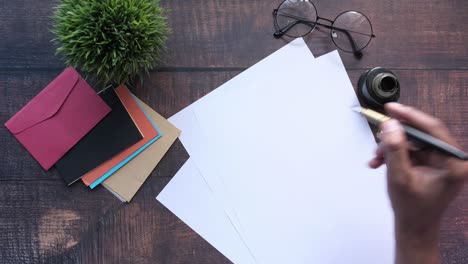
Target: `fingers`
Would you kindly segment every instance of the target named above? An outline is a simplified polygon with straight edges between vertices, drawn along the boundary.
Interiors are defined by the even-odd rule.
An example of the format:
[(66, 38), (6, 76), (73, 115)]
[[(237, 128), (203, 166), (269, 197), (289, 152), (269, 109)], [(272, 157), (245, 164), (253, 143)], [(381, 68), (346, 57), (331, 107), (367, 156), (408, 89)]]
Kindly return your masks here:
[(455, 144), (454, 139), (450, 135), (449, 131), (442, 122), (438, 119), (428, 114), (416, 109), (401, 104), (395, 103), (389, 103), (385, 105), (385, 109), (390, 116), (397, 119), (402, 121), (427, 132), (438, 138), (445, 141), (450, 144)]
[[(389, 103), (385, 105), (386, 112), (392, 117), (396, 119), (401, 120), (415, 127), (419, 128), (448, 143), (457, 147), (459, 147), (455, 139), (451, 136), (449, 131), (443, 123), (438, 119), (430, 115), (416, 109), (396, 103)], [(441, 167), (449, 170), (448, 177), (455, 179), (461, 179), (465, 180), (468, 179), (468, 162), (463, 162), (437, 152), (430, 155), (427, 150), (411, 157), (415, 158), (416, 157), (420, 164), (433, 167)]]
[(370, 160), (368, 164), (370, 168), (376, 169), (380, 167), (380, 166), (384, 164), (384, 158), (382, 157), (383, 158), (377, 157), (375, 157), (371, 160)]
[(454, 159), (450, 159), (447, 163), (449, 168), (451, 172), (450, 175), (452, 179), (465, 181), (468, 180), (468, 161), (462, 161)]
[(410, 163), (408, 151), (408, 145), (404, 131), (399, 121), (392, 119), (382, 124), (381, 127), (382, 132), (380, 136), (383, 150), (384, 159), (387, 166), (387, 170), (389, 181), (398, 182), (402, 183), (407, 181), (408, 176), (410, 168)]
[[(376, 169), (378, 168), (385, 163), (384, 156), (383, 144), (379, 144), (375, 152), (375, 157), (371, 160), (370, 160), (368, 164), (370, 168)], [(380, 137), (380, 133), (379, 132), (378, 137)]]

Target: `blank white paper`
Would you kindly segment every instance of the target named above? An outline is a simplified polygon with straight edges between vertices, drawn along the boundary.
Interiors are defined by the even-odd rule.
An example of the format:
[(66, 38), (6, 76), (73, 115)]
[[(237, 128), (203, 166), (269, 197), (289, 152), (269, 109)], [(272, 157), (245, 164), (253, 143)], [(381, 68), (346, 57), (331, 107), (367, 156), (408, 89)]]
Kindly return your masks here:
[[(298, 38), (285, 46), (268, 57), (262, 60), (250, 68), (194, 103), (190, 105), (173, 116), (168, 120), (179, 128), (182, 132), (179, 138), (191, 156), (207, 150), (200, 140), (202, 137), (199, 133), (200, 130), (193, 111), (193, 106), (206, 100), (232, 92), (242, 93), (243, 88), (234, 86), (228, 84), (233, 81), (248, 82), (251, 78), (255, 79), (261, 71), (263, 75), (271, 73), (272, 68), (279, 67), (281, 68), (284, 61), (295, 61), (296, 64), (300, 65), (307, 61), (312, 61), (314, 57), (310, 51), (302, 38)], [(223, 230), (228, 230), (234, 227), (240, 237), (244, 237), (236, 216), (226, 198), (222, 193), (224, 188), (218, 177), (212, 177), (206, 181), (211, 191), (210, 195), (219, 203), (222, 210), (218, 210), (217, 212), (223, 212), (230, 220), (230, 225), (223, 228), (219, 228), (218, 233), (224, 237), (231, 236), (228, 232), (224, 233)], [(211, 219), (203, 216), (203, 214), (191, 214), (180, 217), (184, 222), (199, 221), (205, 223), (192, 227), (198, 234), (206, 233), (212, 226)], [(187, 196), (171, 196), (188, 207), (203, 207), (204, 211), (209, 211), (210, 214), (215, 214), (216, 212), (210, 211), (210, 207), (205, 206), (200, 200), (200, 205), (193, 203), (199, 200), (194, 200)], [(202, 193), (208, 188), (202, 188), (195, 190), (203, 197), (209, 194)], [(210, 237), (206, 235), (205, 239), (212, 244), (221, 243), (212, 241)], [(191, 172), (194, 177), (202, 177), (197, 171)], [(220, 251), (224, 254), (229, 256), (229, 247), (225, 247), (227, 252)], [(171, 202), (166, 205), (171, 211)]]
[(227, 216), (224, 212), (222, 207), (215, 198), (203, 178), (193, 163), (189, 158), (186, 162), (158, 196), (157, 199), (160, 202), (225, 256), (234, 263), (255, 263), (252, 255), (247, 248)]
[[(337, 51), (312, 61), (288, 58), (287, 54), (278, 61), (278, 57), (246, 74), (242, 74), (223, 85), (226, 92), (199, 100), (193, 107), (202, 139), (198, 138), (198, 144), (203, 146), (203, 151), (188, 151), (205, 179), (211, 186), (217, 197), (239, 222), (243, 238), (259, 263), (393, 263), (393, 215), (387, 195), (384, 170), (370, 170), (366, 165), (376, 146), (367, 122), (351, 111), (351, 107), (359, 104)], [(222, 183), (211, 185), (210, 181)]]
[[(298, 261), (300, 261), (296, 263), (301, 263), (301, 260), (308, 262), (315, 253), (315, 257), (319, 259), (318, 263), (359, 263), (374, 263), (372, 257), (378, 256), (382, 250), (383, 251), (388, 252), (379, 256), (378, 263), (388, 263), (388, 259), (390, 259), (393, 254), (393, 247), (388, 245), (393, 243), (385, 242), (385, 237), (388, 238), (385, 234), (381, 237), (380, 235), (386, 231), (388, 231), (387, 234), (392, 232), (392, 224), (389, 225), (388, 223), (392, 218), (391, 213), (388, 212), (388, 201), (383, 207), (376, 210), (376, 215), (380, 215), (380, 218), (384, 221), (378, 221), (379, 217), (375, 217), (370, 219), (376, 219), (377, 224), (375, 225), (370, 224), (368, 229), (366, 224), (371, 220), (365, 219), (360, 223), (361, 229), (355, 231), (347, 232), (349, 228), (350, 229), (356, 226), (356, 217), (351, 215), (359, 212), (363, 218), (367, 218), (368, 214), (372, 214), (365, 208), (369, 208), (373, 209), (373, 207), (370, 207), (365, 204), (353, 204), (356, 199), (345, 199), (343, 202), (343, 197), (351, 191), (340, 193), (340, 190), (344, 188), (343, 186), (347, 186), (345, 181), (342, 185), (335, 186), (330, 190), (324, 187), (325, 190), (318, 190), (317, 193), (321, 194), (325, 191), (328, 191), (329, 196), (325, 195), (320, 199), (308, 201), (308, 204), (312, 210), (316, 211), (316, 215), (318, 219), (315, 224), (319, 225), (328, 222), (330, 223), (327, 225), (323, 225), (323, 227), (328, 227), (328, 229), (325, 229), (322, 233), (320, 229), (310, 233), (316, 237), (315, 240), (322, 240), (324, 241), (324, 245), (316, 247), (316, 243), (306, 243), (309, 241), (303, 241), (306, 246), (304, 251), (300, 246), (298, 250), (290, 250), (294, 245), (287, 245), (277, 252), (273, 252), (275, 247), (268, 248), (269, 237), (267, 233), (267, 235), (258, 239), (253, 239), (255, 241), (249, 241), (253, 244), (257, 247), (259, 243), (255, 244), (259, 239), (261, 243), (265, 242), (266, 257), (264, 251), (260, 253), (257, 253), (261, 258), (259, 262), (264, 263), (279, 263), (285, 261), (292, 263)], [(188, 107), (179, 113), (174, 116), (171, 121), (181, 127), (183, 132), (181, 138), (182, 142), (192, 156), (197, 156), (199, 155), (194, 155), (200, 148), (205, 149), (202, 153), (207, 151), (208, 148), (212, 148), (211, 146), (209, 147), (204, 146), (205, 143), (200, 141), (200, 137), (199, 132), (196, 127), (199, 127), (200, 125), (197, 120), (198, 116), (194, 118), (192, 112), (193, 106), (199, 104), (204, 101), (210, 98), (214, 98), (213, 94), (225, 95), (232, 92), (224, 92), (227, 90), (235, 91), (231, 93), (234, 93), (238, 90), (245, 94), (245, 90), (248, 89), (252, 91), (251, 86), (246, 86), (242, 84), (249, 82), (249, 77), (243, 78), (244, 74), (241, 74), (229, 82), (217, 89), (194, 104)], [(259, 78), (265, 78), (265, 75), (268, 74), (270, 78), (287, 78), (292, 76), (289, 75), (293, 69), (288, 70), (288, 66), (292, 60), (288, 60), (287, 54), (280, 54), (283, 58), (287, 58), (283, 61), (275, 61), (276, 64), (281, 64), (281, 66), (272, 66), (272, 63), (271, 63), (263, 68), (261, 63), (268, 60), (264, 60), (248, 70), (255, 70), (254, 75)], [(307, 223), (308, 224), (314, 224), (314, 221), (301, 221), (300, 219), (296, 219), (291, 215), (287, 216), (287, 212), (280, 208), (286, 206), (295, 207), (294, 204), (290, 205), (280, 196), (287, 194), (287, 185), (282, 192), (280, 192), (278, 200), (280, 201), (277, 206), (277, 212), (276, 214), (280, 213), (287, 217), (289, 221), (285, 221), (282, 225), (290, 225), (292, 220), (297, 226), (302, 222), (308, 222), (303, 226), (308, 227)], [(187, 222), (194, 218), (198, 218), (201, 224), (197, 225), (189, 225), (197, 232), (201, 234), (210, 228), (210, 219), (208, 218), (203, 219), (203, 214), (188, 214), (182, 215), (178, 214), (181, 219)], [(373, 174), (372, 177), (376, 178), (378, 182), (371, 181), (362, 183), (361, 186), (367, 187), (372, 189), (375, 186), (377, 186), (375, 192), (377, 195), (375, 204), (379, 204), (382, 199), (382, 185), (380, 181), (379, 177), (383, 175), (382, 171)], [(223, 188), (227, 181), (221, 182), (225, 176), (221, 177), (218, 177), (217, 182), (222, 184), (208, 184), (208, 186), (213, 187), (219, 187), (219, 190), (216, 191), (205, 188), (205, 192), (215, 192), (223, 194)], [(372, 236), (377, 237), (375, 244), (371, 244), (370, 248), (367, 244), (360, 245), (360, 237), (367, 237)], [(332, 218), (332, 216), (339, 216), (344, 219), (350, 218), (348, 222), (349, 227), (345, 228), (343, 227), (340, 229), (334, 230), (334, 226), (342, 223), (346, 220)], [(270, 232), (273, 239), (272, 241), (276, 241), (283, 233), (292, 234), (287, 231), (279, 229), (278, 232)], [(215, 210), (210, 206), (205, 206), (202, 200), (197, 200), (197, 203), (201, 206), (199, 207), (207, 210), (206, 215), (210, 215), (209, 212), (213, 213)], [(192, 206), (190, 202), (186, 203), (183, 202), (184, 200), (189, 201), (190, 199), (183, 195), (181, 196), (177, 197), (173, 196), (172, 199), (177, 199), (188, 208), (188, 207)], [(348, 79), (348, 85), (343, 86), (343, 88), (347, 88), (351, 92), (350, 96), (344, 96), (344, 98), (351, 98), (352, 105), (358, 102), (352, 100), (356, 99), (353, 91), (349, 89), (350, 85)], [(227, 230), (232, 229), (232, 222), (230, 227), (227, 223), (223, 228), (216, 229), (226, 237), (227, 237), (228, 232), (222, 230)], [(289, 132), (284, 130), (280, 129), (285, 127), (283, 122), (279, 122), (278, 127), (280, 128), (277, 132), (279, 137)], [(258, 206), (253, 206), (254, 210), (252, 211), (252, 215), (255, 215), (257, 212), (264, 216), (268, 210), (258, 210)], [(308, 77), (308, 81), (314, 84), (314, 76), (310, 73), (314, 71), (310, 68), (307, 73)], [(303, 208), (305, 201), (299, 198), (307, 198), (305, 195), (304, 197), (296, 198), (298, 204), (295, 206)], [(214, 245), (223, 243), (221, 242), (217, 242), (213, 239), (208, 236), (203, 236), (207, 241)], [(342, 236), (339, 236), (334, 239), (335, 243), (329, 242), (333, 239), (325, 237), (331, 235), (338, 234), (344, 230)], [(285, 72), (272, 71), (268, 72), (268, 69), (284, 66)], [(195, 129), (192, 129), (190, 125), (184, 126), (184, 119), (189, 120), (188, 124), (189, 122), (195, 122)], [(354, 252), (362, 258), (357, 257), (350, 258), (343, 262), (343, 259)], [(274, 257), (268, 256), (270, 253), (274, 255), (280, 255), (280, 257), (272, 260), (271, 262), (265, 261), (269, 258), (276, 258)], [(254, 200), (251, 201), (247, 198), (243, 199), (253, 204), (260, 204), (262, 200), (258, 201)], [(345, 247), (350, 240), (353, 240), (357, 249), (353, 246), (349, 247)], [(210, 176), (195, 174), (199, 177), (204, 177), (205, 180), (214, 178)], [(366, 259), (362, 257), (363, 251), (367, 251), (369, 256), (366, 261)], [(204, 188), (198, 188), (197, 195), (203, 195), (204, 191), (203, 192)], [(217, 247), (224, 255), (228, 256), (229, 249), (221, 250)], [(222, 200), (234, 198), (235, 201), (238, 197), (233, 197), (219, 198), (219, 200)], [(346, 165), (341, 162), (338, 165), (344, 169), (347, 169)], [(344, 252), (343, 256), (336, 256), (341, 254), (338, 252), (344, 248), (348, 250), (342, 251)], [(311, 184), (310, 189), (311, 191), (317, 188), (321, 188)], [(341, 61), (337, 61), (339, 62), (334, 65), (342, 68)], [(340, 161), (347, 158), (345, 157), (337, 157), (336, 160)], [(260, 188), (257, 192), (258, 194), (262, 194), (264, 188)], [(318, 97), (311, 101), (314, 103), (314, 100), (321, 100), (319, 93), (317, 96)], [(284, 177), (284, 183), (287, 184), (291, 181)], [(259, 236), (254, 233), (249, 235), (249, 240), (254, 236)], [(301, 252), (301, 250), (306, 253), (302, 255), (292, 256)], [(224, 166), (218, 166), (218, 172), (221, 172)], [(359, 182), (349, 185), (349, 189), (351, 189)], [(302, 53), (304, 58), (305, 57), (312, 55), (307, 53)], [(242, 216), (243, 225), (246, 225), (245, 222), (249, 218), (245, 219)], [(274, 53), (271, 57), (278, 55), (277, 53), (281, 53), (282, 49), (276, 53)], [(235, 212), (235, 216), (237, 219), (238, 208), (236, 208)], [(245, 216), (245, 209), (240, 210), (243, 214), (240, 215)], [(239, 205), (237, 201), (232, 204), (236, 207)], [(385, 218), (385, 213), (380, 212), (387, 212), (390, 216)], [(346, 172), (346, 175), (350, 175), (350, 171), (349, 168)], [(228, 206), (224, 203), (220, 206), (218, 203), (218, 207)], [(224, 212), (231, 210), (231, 209), (225, 207)], [(294, 54), (289, 58), (297, 59)], [(271, 226), (271, 224), (265, 221), (266, 226)], [(244, 196), (245, 190), (238, 196)], [(378, 229), (380, 226), (384, 227), (383, 231)], [(373, 230), (378, 230), (376, 234), (372, 234)], [(237, 80), (241, 80), (231, 85), (232, 81), (236, 81)], [(230, 193), (234, 187), (229, 186)], [(357, 238), (352, 236), (356, 234), (360, 234)], [(261, 94), (257, 94), (257, 98), (261, 98)], [(219, 214), (222, 214), (223, 210), (218, 210)], [(285, 241), (289, 240), (288, 236), (285, 236)], [(368, 130), (367, 123), (363, 126)], [(301, 41), (296, 39), (296, 43), (291, 44), (296, 44)], [(333, 206), (329, 207), (328, 203), (332, 203)], [(280, 106), (285, 107), (282, 103), (280, 101)], [(349, 211), (351, 217), (345, 212)], [(226, 150), (223, 146), (220, 150)], [(259, 220), (260, 224), (263, 224), (262, 220)], [(323, 211), (330, 211), (327, 213), (323, 213)], [(331, 258), (330, 255), (333, 256), (335, 255), (335, 258)], [(353, 208), (353, 207), (357, 207), (357, 211)], [(294, 234), (289, 236), (294, 238)], [(274, 218), (275, 213), (271, 214)], [(304, 237), (299, 235), (297, 238)], [(344, 133), (345, 136), (350, 133)], [(345, 210), (343, 208), (351, 207)], [(370, 240), (368, 237), (364, 240)], [(376, 247), (381, 250), (375, 250)], [(275, 91), (273, 88), (270, 92)], [(253, 225), (248, 223), (247, 226)], [(232, 258), (228, 257), (230, 259), (235, 262)], [(308, 67), (303, 65), (305, 69)], [(292, 82), (288, 84), (292, 86)], [(284, 92), (292, 92), (288, 90)], [(231, 99), (235, 100), (235, 96)], [(294, 115), (290, 118), (294, 119)], [(336, 182), (340, 182), (339, 178)], [(216, 198), (213, 198), (217, 200), (216, 196), (212, 196)], [(253, 185), (253, 182), (248, 183)], [(309, 248), (312, 253), (309, 253)], [(301, 60), (299, 57), (299, 64)], [(213, 160), (211, 164), (215, 163)], [(308, 230), (305, 228), (304, 232)], [(284, 242), (283, 245), (288, 243)], [(259, 102), (263, 102), (261, 99)], [(321, 121), (327, 121), (326, 119)], [(328, 144), (325, 141), (324, 144)], [(225, 167), (229, 169), (229, 166)], [(265, 185), (269, 187), (267, 183)], [(374, 200), (374, 197), (370, 198)], [(283, 204), (280, 202), (283, 200)], [(341, 211), (336, 209), (340, 209), (341, 207)], [(231, 248), (230, 246), (225, 248)], [(337, 144), (340, 142), (338, 140)], [(218, 153), (219, 155), (222, 151)], [(368, 157), (366, 157), (366, 162)], [(249, 196), (251, 193), (249, 191)], [(330, 232), (333, 230), (335, 232)], [(318, 261), (313, 261), (316, 263)], [(195, 148), (195, 151), (192, 150)], [(233, 163), (233, 160), (230, 161)], [(282, 118), (278, 118), (279, 120)], [(314, 242), (314, 240), (310, 241)], [(369, 262), (369, 258), (371, 261)], [(310, 119), (314, 120), (313, 118)]]

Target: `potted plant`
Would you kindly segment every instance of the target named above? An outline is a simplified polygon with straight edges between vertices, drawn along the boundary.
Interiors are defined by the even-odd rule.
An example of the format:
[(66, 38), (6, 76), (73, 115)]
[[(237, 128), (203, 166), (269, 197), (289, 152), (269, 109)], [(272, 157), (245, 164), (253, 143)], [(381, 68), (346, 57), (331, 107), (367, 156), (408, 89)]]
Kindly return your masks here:
[(52, 32), (57, 36), (52, 40), (58, 46), (56, 53), (64, 58), (66, 64), (79, 69), (84, 73), (89, 74), (102, 84), (125, 84), (134, 77), (140, 76), (155, 67), (165, 50), (165, 44), (170, 30), (167, 25), (165, 11), (159, 6), (159, 0), (60, 0), (53, 17), (54, 25)]

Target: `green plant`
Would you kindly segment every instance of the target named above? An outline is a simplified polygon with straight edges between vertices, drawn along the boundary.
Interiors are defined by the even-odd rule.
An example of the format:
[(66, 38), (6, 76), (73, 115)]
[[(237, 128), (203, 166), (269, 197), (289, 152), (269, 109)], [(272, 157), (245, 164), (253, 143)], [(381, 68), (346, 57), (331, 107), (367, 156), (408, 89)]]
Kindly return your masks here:
[(54, 25), (52, 32), (57, 36), (52, 41), (58, 46), (56, 53), (64, 57), (66, 64), (76, 67), (105, 83), (119, 84), (128, 82), (130, 78), (140, 75), (152, 69), (160, 59), (165, 49), (165, 44), (170, 30), (167, 26), (165, 12), (159, 5), (159, 0), (60, 0), (53, 17)]

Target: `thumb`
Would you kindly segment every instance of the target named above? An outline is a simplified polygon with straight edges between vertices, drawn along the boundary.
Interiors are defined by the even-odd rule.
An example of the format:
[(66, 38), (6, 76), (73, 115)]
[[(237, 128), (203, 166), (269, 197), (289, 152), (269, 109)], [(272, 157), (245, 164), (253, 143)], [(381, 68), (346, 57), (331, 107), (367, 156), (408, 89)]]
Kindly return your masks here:
[(380, 139), (382, 140), (384, 153), (385, 162), (387, 166), (387, 170), (388, 176), (390, 181), (403, 182), (407, 182), (408, 173), (410, 168), (410, 164), (408, 150), (408, 144), (406, 136), (403, 128), (400, 122), (394, 119), (388, 121), (381, 124), (381, 128)]

